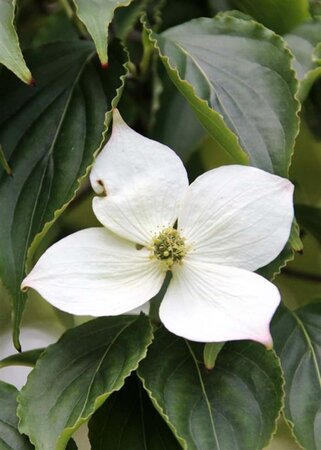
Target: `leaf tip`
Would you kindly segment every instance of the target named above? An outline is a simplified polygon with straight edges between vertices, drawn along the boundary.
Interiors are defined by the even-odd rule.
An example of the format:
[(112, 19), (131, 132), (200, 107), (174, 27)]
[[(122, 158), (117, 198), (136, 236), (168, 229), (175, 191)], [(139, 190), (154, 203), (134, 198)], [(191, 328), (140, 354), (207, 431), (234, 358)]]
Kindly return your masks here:
[(28, 85), (32, 87), (35, 87), (36, 83), (36, 81), (32, 76), (28, 81)]

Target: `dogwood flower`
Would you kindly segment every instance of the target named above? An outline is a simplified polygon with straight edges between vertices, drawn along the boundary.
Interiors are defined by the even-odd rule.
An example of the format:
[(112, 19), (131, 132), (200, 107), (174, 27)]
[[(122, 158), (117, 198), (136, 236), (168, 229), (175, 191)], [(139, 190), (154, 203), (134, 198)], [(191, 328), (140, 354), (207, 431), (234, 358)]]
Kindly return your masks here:
[(140, 135), (126, 125), (117, 110), (114, 110), (112, 135), (97, 159), (90, 175), (91, 184), (97, 195), (93, 200), (93, 212), (104, 227), (85, 229), (60, 240), (46, 251), (21, 285), (23, 289), (30, 287), (36, 290), (55, 307), (76, 315), (108, 316), (122, 314), (142, 305), (158, 293), (168, 271), (172, 271), (172, 278), (159, 310), (160, 319), (168, 330), (187, 339), (202, 342), (218, 342), (230, 340), (253, 339), (268, 346), (272, 343), (269, 328), (270, 320), (280, 301), (279, 292), (274, 285), (253, 271), (273, 260), (282, 250), (289, 236), (293, 217), (293, 186), (289, 181), (256, 168), (236, 165), (223, 166), (200, 175), (189, 187), (186, 171), (180, 159), (170, 148)]

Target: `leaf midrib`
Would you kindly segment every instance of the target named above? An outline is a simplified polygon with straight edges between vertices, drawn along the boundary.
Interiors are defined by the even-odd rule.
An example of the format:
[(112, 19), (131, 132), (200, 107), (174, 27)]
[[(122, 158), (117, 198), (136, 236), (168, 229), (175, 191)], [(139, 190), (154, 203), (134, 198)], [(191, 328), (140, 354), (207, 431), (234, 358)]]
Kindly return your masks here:
[(213, 435), (217, 448), (217, 450), (222, 450), (220, 446), (214, 422), (214, 420), (211, 407), (210, 402), (207, 395), (205, 387), (196, 357), (188, 341), (186, 339), (185, 342), (187, 346), (193, 360), (199, 379), (201, 388), (206, 404), (208, 410), (211, 423), (212, 427)]
[(315, 350), (311, 339), (305, 327), (303, 322), (295, 311), (289, 311), (297, 322), (298, 326), (301, 330), (303, 336), (311, 353), (314, 366), (319, 384), (320, 389), (321, 391), (321, 373), (319, 368)]

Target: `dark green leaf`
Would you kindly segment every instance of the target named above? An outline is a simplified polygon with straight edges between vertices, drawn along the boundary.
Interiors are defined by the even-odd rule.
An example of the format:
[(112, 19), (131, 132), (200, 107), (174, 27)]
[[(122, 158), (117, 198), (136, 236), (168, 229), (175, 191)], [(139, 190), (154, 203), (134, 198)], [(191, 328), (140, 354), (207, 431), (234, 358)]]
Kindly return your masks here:
[(321, 439), (320, 414), (321, 392), (321, 300), (292, 312), (284, 308), (280, 308), (272, 323), (272, 332), (276, 351), (280, 359), (285, 379), (285, 415), (291, 426), (296, 437), (301, 445), (308, 450), (319, 450)]
[(67, 331), (58, 342), (47, 349), (39, 359), (19, 397), (18, 415), (20, 419), (19, 428), (22, 433), (27, 434), (38, 450), (64, 450), (68, 441), (76, 429), (89, 418), (98, 409), (111, 393), (120, 389), (124, 383), (125, 378), (137, 367), (140, 360), (145, 357), (147, 349), (153, 338), (152, 329), (148, 318), (144, 316), (118, 316), (120, 317), (99, 318)]
[(146, 8), (148, 0), (134, 0), (125, 8), (120, 8), (116, 9), (113, 21), (113, 26), (115, 30), (116, 35), (121, 39), (126, 39), (127, 35), (131, 32), (136, 22), (140, 16)]
[(321, 208), (312, 207), (307, 205), (296, 205), (295, 209), (297, 218), (302, 227), (308, 231), (321, 243)]
[(303, 245), (300, 236), (300, 229), (295, 219), (292, 225), (291, 233), (289, 239), (284, 248), (278, 256), (271, 262), (267, 265), (259, 269), (257, 272), (261, 275), (270, 280), (273, 280), (281, 271), (281, 269), (287, 265), (287, 263), (293, 260), (296, 252), (301, 252), (303, 249)]
[(213, 19), (200, 18), (170, 29), (158, 36), (150, 31), (150, 39), (158, 50), (171, 79), (187, 99), (200, 121), (214, 139), (239, 163), (246, 163), (249, 157), (251, 165), (283, 176), (287, 176), (296, 135), (298, 131), (298, 114), (299, 104), (295, 97), (297, 84), (291, 65), (291, 56), (282, 39), (261, 25), (253, 21), (238, 19), (226, 14), (221, 14)]
[(17, 34), (14, 26), (15, 0), (0, 0), (0, 64), (5, 65), (8, 69), (12, 71), (25, 83), (32, 84), (32, 76), (25, 62), (20, 48)]
[(155, 125), (153, 130), (152, 137), (173, 149), (181, 158), (186, 163), (190, 157), (206, 134), (206, 132), (200, 124), (192, 110), (184, 97), (175, 87), (167, 77), (162, 80), (162, 91), (160, 99), (160, 107), (156, 115)]
[(289, 46), (295, 57), (295, 60), (293, 65), (300, 81), (300, 86), (299, 95), (301, 101), (305, 100), (313, 84), (321, 75), (321, 19), (318, 20), (310, 21), (298, 27), (285, 36), (286, 41), (288, 42)]
[(1, 144), (0, 145), (0, 163), (7, 175), (13, 176), (12, 175), (12, 171), (5, 157)]
[(286, 33), (301, 23), (309, 19), (310, 18), (309, 7), (309, 0), (231, 0), (232, 6), (251, 16), (256, 20), (264, 25), (280, 34)]
[(81, 179), (85, 174), (93, 160), (93, 156), (101, 144), (106, 112), (118, 101), (125, 71), (124, 66), (124, 55), (118, 44), (115, 49), (117, 57), (111, 57), (112, 67), (101, 77), (91, 61), (96, 51), (91, 43), (83, 41), (69, 41), (71, 42), (53, 44), (30, 51), (26, 56), (37, 79), (37, 86), (32, 89), (21, 84), (7, 70), (0, 73), (0, 143), (13, 173), (11, 178), (0, 168), (0, 199), (1, 221), (0, 246), (0, 274), (13, 300), (14, 340), (18, 348), (19, 326), (26, 296), (20, 292), (20, 285), (25, 273), (25, 264), (27, 260), (30, 267), (30, 258), (39, 241), (74, 196)]
[(275, 423), (282, 405), (282, 379), (279, 364), (273, 352), (267, 350), (259, 344), (246, 342), (226, 344), (216, 360), (215, 368), (211, 371), (205, 369), (202, 359), (202, 346), (190, 343), (169, 333), (163, 328), (156, 333), (154, 342), (148, 352), (148, 356), (141, 364), (138, 372), (155, 406), (167, 422), (185, 450), (228, 450), (235, 449), (244, 450), (261, 449), (267, 445), (275, 428)]
[(19, 434), (18, 427), (18, 418), (16, 415), (17, 403), (16, 398), (18, 393), (17, 389), (13, 386), (0, 381), (0, 450), (31, 450), (34, 448), (30, 443), (27, 437)]
[(148, 396), (135, 376), (131, 376), (126, 382), (124, 387), (118, 392), (112, 394), (102, 407), (94, 414), (89, 423), (89, 437), (92, 450), (130, 450), (180, 450), (180, 446), (165, 422), (154, 408)]
[(128, 6), (132, 0), (97, 0), (93, 1), (83, 0), (73, 0), (76, 7), (77, 17), (83, 22), (94, 41), (100, 61), (103, 66), (107, 65), (108, 58), (107, 53), (108, 31), (108, 27), (113, 18), (116, 8)]
[(45, 348), (39, 348), (41, 349), (36, 349), (23, 352), (12, 355), (0, 360), (0, 368), (2, 368), (10, 366), (24, 366), (33, 367), (36, 363), (38, 359), (43, 352)]

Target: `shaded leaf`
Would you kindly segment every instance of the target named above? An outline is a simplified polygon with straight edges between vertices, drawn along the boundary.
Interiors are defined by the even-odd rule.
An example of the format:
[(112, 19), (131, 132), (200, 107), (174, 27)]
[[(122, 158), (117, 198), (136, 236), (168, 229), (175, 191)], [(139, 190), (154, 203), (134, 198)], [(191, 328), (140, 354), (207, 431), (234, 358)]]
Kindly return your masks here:
[(289, 46), (295, 57), (293, 65), (300, 81), (300, 87), (299, 94), (301, 102), (305, 100), (313, 84), (321, 75), (321, 19), (310, 21), (305, 23), (291, 31), (291, 33), (286, 35), (285, 38)]
[(232, 6), (251, 16), (256, 20), (264, 25), (280, 34), (284, 34), (288, 32), (298, 25), (307, 20), (311, 17), (309, 11), (309, 0), (231, 0)]
[(308, 231), (321, 243), (321, 208), (311, 207), (311, 206), (299, 204), (295, 206), (296, 213), (298, 220), (302, 227)]
[(131, 376), (126, 382), (124, 387), (118, 392), (112, 394), (102, 407), (94, 414), (89, 423), (89, 437), (92, 450), (107, 450), (105, 449), (132, 450), (180, 450), (181, 448), (174, 436), (164, 421), (153, 406), (148, 396), (135, 376)]
[(85, 25), (95, 44), (100, 61), (103, 66), (106, 66), (108, 61), (107, 51), (108, 33), (108, 27), (113, 18), (116, 8), (128, 6), (132, 0), (97, 0), (93, 1), (83, 0), (73, 0), (76, 7), (77, 16)]
[(192, 110), (184, 97), (175, 87), (167, 77), (162, 80), (162, 91), (160, 99), (160, 107), (156, 115), (155, 125), (152, 133), (152, 137), (170, 147), (179, 155), (182, 160), (186, 163), (206, 134), (206, 132), (200, 124)]
[(67, 331), (59, 341), (47, 349), (39, 359), (19, 397), (18, 415), (20, 419), (19, 428), (21, 432), (27, 434), (38, 450), (63, 450), (75, 430), (83, 423), (89, 419), (96, 409), (100, 407), (112, 392), (119, 390), (122, 386), (126, 377), (137, 367), (140, 360), (145, 357), (147, 348), (153, 337), (151, 326), (148, 318), (144, 316), (118, 316), (120, 317), (99, 318)]
[(0, 361), (0, 368), (2, 368), (10, 366), (22, 366), (33, 367), (36, 363), (38, 359), (45, 349), (43, 348), (39, 348), (41, 349), (36, 349), (18, 353), (9, 356), (1, 360)]
[(10, 70), (14, 72), (16, 76), (26, 83), (32, 84), (33, 82), (32, 76), (25, 62), (20, 48), (17, 34), (14, 26), (15, 0), (0, 0), (0, 63), (6, 66)]
[(149, 31), (150, 39), (158, 50), (162, 60), (172, 80), (187, 99), (201, 123), (215, 140), (239, 163), (246, 163), (249, 157), (251, 165), (282, 176), (287, 176), (296, 135), (298, 131), (298, 116), (299, 104), (295, 97), (297, 84), (291, 65), (291, 56), (282, 39), (261, 25), (252, 21), (239, 19), (225, 14), (221, 14), (213, 19), (201, 18), (167, 30), (159, 36)]
[(169, 333), (164, 329), (160, 329), (155, 336), (155, 341), (149, 349), (147, 357), (140, 365), (138, 372), (155, 406), (167, 422), (184, 449), (193, 450), (226, 450), (237, 449), (244, 450), (261, 449), (267, 445), (275, 428), (276, 420), (282, 405), (282, 380), (280, 368), (274, 353), (255, 343), (242, 342), (226, 344), (219, 354), (214, 369), (210, 371), (206, 370), (202, 361), (202, 346), (190, 343)]
[(101, 76), (91, 61), (95, 51), (92, 43), (81, 41), (72, 41), (64, 43), (57, 43), (31, 50), (27, 55), (30, 66), (37, 77), (37, 86), (31, 89), (21, 84), (7, 70), (0, 73), (0, 141), (7, 160), (13, 172), (13, 177), (9, 177), (0, 167), (0, 208), (2, 212), (0, 240), (0, 274), (13, 300), (14, 342), (19, 347), (18, 336), (21, 317), (25, 302), (25, 295), (20, 290), (20, 285), (25, 273), (25, 264), (31, 265), (30, 259), (37, 244), (55, 220), (71, 200), (79, 186), (80, 179), (84, 176), (93, 160), (93, 156), (101, 144), (105, 127), (105, 113), (118, 101), (123, 83), (125, 57), (121, 49), (116, 45), (112, 68)]
[(18, 418), (16, 415), (17, 403), (16, 398), (19, 391), (13, 386), (0, 381), (0, 446), (1, 450), (31, 450), (34, 448), (30, 443), (27, 437), (20, 434), (18, 430)]
[(285, 379), (285, 416), (291, 426), (296, 437), (301, 445), (308, 450), (320, 450), (321, 434), (320, 420), (321, 414), (321, 309), (321, 300), (318, 301), (291, 312), (284, 307), (280, 308), (272, 323), (272, 332), (276, 351), (280, 359)]
[(272, 281), (281, 271), (281, 269), (287, 265), (287, 263), (293, 260), (296, 252), (301, 252), (303, 249), (303, 244), (300, 237), (300, 229), (296, 220), (293, 221), (289, 239), (285, 246), (279, 255), (271, 262), (267, 265), (257, 270), (259, 274)]

